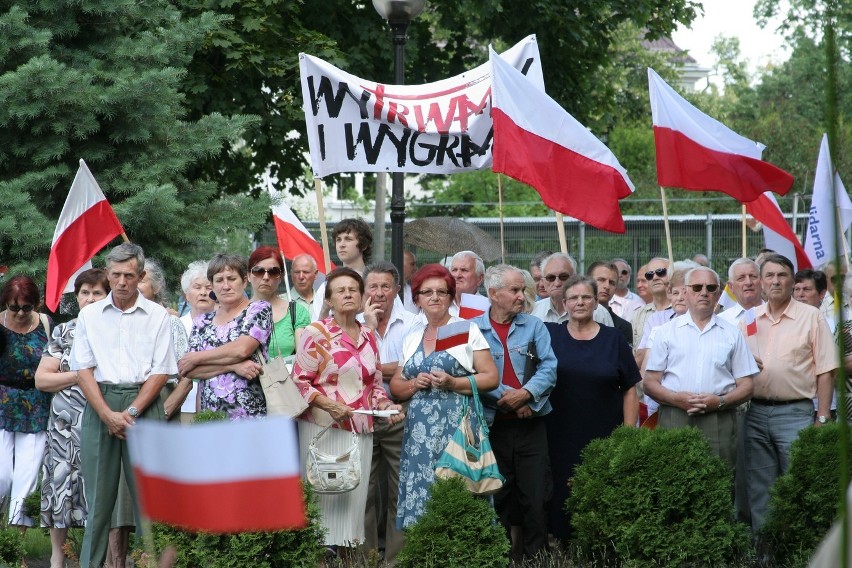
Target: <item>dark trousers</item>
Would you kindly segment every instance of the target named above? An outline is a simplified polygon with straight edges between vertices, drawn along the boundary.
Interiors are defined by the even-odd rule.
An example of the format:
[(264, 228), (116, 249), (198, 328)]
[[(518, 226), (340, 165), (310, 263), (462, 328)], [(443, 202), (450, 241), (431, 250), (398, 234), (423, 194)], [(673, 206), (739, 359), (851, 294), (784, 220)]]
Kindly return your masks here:
[(546, 428), (542, 418), (496, 420), (490, 430), (490, 439), (500, 472), (506, 479), (505, 485), (494, 497), (495, 509), (508, 534), (512, 523), (520, 518), (523, 535), (523, 552), (526, 557), (534, 556), (547, 549), (547, 518), (545, 506), (549, 458)]
[[(123, 464), (127, 485), (134, 503), (136, 494), (127, 442), (110, 435), (107, 427), (93, 409), (88, 404), (84, 411), (82, 423), (81, 454), (85, 494), (88, 506), (88, 515), (79, 565), (83, 568), (100, 568), (105, 561), (108, 545), (108, 534), (119, 488), (119, 482)], [(126, 410), (136, 398), (142, 385), (112, 385), (100, 384), (100, 389), (109, 408), (118, 412)], [(141, 418), (165, 419), (161, 399), (157, 399), (141, 414)], [(136, 526), (140, 527), (137, 510)]]
[(404, 543), (404, 532), (396, 528), (396, 518), (398, 495), (400, 458), (405, 421), (390, 426), (386, 421), (374, 420), (373, 449), (368, 494), (365, 515), (365, 543), (368, 550), (380, 548), (380, 537), (384, 536), (385, 560), (389, 566), (393, 566), (396, 558)]
[(733, 472), (736, 467), (737, 413), (735, 407), (705, 414), (689, 415), (682, 409), (666, 405), (661, 405), (659, 411), (658, 428), (675, 428), (691, 426), (697, 427), (708, 441), (712, 450), (728, 464)]

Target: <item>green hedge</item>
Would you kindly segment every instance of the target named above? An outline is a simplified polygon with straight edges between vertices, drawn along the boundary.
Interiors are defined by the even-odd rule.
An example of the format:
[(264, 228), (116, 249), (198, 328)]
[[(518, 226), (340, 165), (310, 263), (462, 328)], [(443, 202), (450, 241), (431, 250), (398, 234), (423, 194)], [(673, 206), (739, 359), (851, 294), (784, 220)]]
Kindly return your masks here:
[(660, 429), (653, 430), (622, 427), (608, 438), (592, 441), (583, 452), (583, 461), (576, 471), (568, 504), (580, 554), (588, 559), (603, 559), (606, 565), (615, 562), (628, 566), (721, 566), (735, 562), (747, 553), (749, 542), (748, 527), (735, 523), (732, 496), (732, 473), (726, 464), (712, 452), (703, 435), (696, 428)]

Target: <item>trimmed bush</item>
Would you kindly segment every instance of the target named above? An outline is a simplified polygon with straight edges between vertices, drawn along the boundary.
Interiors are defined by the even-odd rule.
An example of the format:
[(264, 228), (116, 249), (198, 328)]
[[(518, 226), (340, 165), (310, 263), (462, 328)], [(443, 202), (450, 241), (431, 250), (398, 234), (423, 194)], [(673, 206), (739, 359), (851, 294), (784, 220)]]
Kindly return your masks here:
[(745, 554), (749, 544), (748, 527), (735, 522), (732, 498), (732, 473), (726, 464), (713, 453), (700, 431), (694, 428), (648, 430), (621, 426), (609, 438), (592, 441), (584, 451), (582, 464), (576, 469), (571, 495), (566, 506), (573, 512), (572, 521), (580, 554), (589, 559), (603, 559), (606, 565), (616, 563), (628, 566), (720, 566), (730, 564)]
[[(817, 428), (807, 428), (801, 431), (798, 438), (792, 445), (788, 471), (777, 479), (771, 491), (767, 521), (762, 530), (762, 538), (779, 566), (804, 566), (838, 515), (839, 493), (839, 424), (833, 423)], [(848, 455), (852, 456), (852, 444)]]
[(11, 526), (0, 528), (0, 566), (20, 566), (24, 553), (23, 535), (19, 531), (17, 527)]
[(510, 544), (504, 529), (497, 521), (496, 513), (488, 501), (474, 496), (467, 489), (463, 481), (457, 478), (445, 479), (437, 478), (430, 489), (430, 495), (423, 514), (417, 522), (406, 530), (404, 547), (397, 558), (397, 565), (401, 568), (430, 568), (434, 567), (449, 568), (502, 568), (507, 566)]

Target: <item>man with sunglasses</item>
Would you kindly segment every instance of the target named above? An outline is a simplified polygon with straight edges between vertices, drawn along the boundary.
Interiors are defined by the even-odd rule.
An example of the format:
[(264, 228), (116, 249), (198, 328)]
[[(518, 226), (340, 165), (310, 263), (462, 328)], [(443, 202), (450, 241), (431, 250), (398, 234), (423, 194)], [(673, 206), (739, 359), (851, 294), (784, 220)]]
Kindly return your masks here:
[[(563, 298), (564, 283), (576, 273), (576, 261), (568, 255), (560, 252), (552, 254), (543, 260), (541, 264), (542, 276), (546, 283), (548, 297), (536, 302), (531, 314), (545, 322), (560, 323), (568, 322), (569, 316)], [(594, 321), (613, 328), (613, 321), (608, 311), (598, 304), (593, 314)]]
[[(811, 425), (820, 426), (830, 421), (830, 406), (834, 372), (838, 365), (836, 346), (825, 319), (818, 309), (792, 299), (794, 276), (792, 261), (780, 254), (767, 254), (761, 266), (761, 281), (766, 303), (754, 309), (754, 323), (750, 326), (741, 321), (740, 327), (760, 369), (754, 380), (754, 394), (745, 419), (748, 494), (753, 532), (757, 533), (765, 522), (770, 490), (776, 479), (786, 471), (789, 461), (789, 449), (800, 431)], [(813, 420), (813, 397), (818, 399), (817, 419)]]
[[(669, 288), (669, 263), (666, 258), (656, 257), (650, 260), (647, 266), (647, 270), (644, 275), (647, 281), (652, 297), (652, 301), (645, 305), (634, 313), (632, 322), (633, 328), (633, 341), (634, 351), (641, 344), (647, 321), (653, 313), (665, 310), (672, 306), (668, 296)], [(641, 369), (642, 363), (641, 357), (637, 352), (637, 364)]]
[[(609, 305), (613, 313), (629, 322), (631, 321), (633, 314), (645, 304), (640, 297), (629, 289), (629, 285), (632, 273), (630, 265), (623, 259), (617, 258), (612, 261), (616, 268), (617, 276), (616, 287), (611, 299), (609, 301)], [(629, 342), (633, 340), (632, 335)]]
[(662, 428), (672, 428), (694, 426), (700, 429), (715, 452), (733, 468), (736, 462), (736, 448), (737, 430), (736, 407), (752, 397), (753, 377), (759, 371), (739, 329), (715, 316), (714, 310), (722, 291), (718, 274), (708, 267), (698, 267), (688, 271), (685, 278), (687, 312), (656, 329), (643, 382), (646, 393), (660, 404), (658, 426)]

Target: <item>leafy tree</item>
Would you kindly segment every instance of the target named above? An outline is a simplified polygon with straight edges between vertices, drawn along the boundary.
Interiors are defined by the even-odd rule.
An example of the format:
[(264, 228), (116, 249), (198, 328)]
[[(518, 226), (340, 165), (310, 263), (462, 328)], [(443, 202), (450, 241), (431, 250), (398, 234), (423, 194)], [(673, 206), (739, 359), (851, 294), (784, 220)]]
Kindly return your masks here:
[(221, 199), (215, 182), (188, 180), (186, 173), (192, 163), (218, 153), (224, 144), (235, 144), (242, 130), (253, 124), (253, 119), (238, 115), (228, 117), (213, 113), (186, 120), (185, 97), (179, 90), (186, 66), (204, 39), (221, 27), (224, 18), (209, 12), (186, 18), (170, 3), (159, 0), (141, 2), (43, 0), (39, 2), (0, 2), (0, 194), (6, 213), (0, 216), (0, 257), (14, 271), (24, 271), (42, 277), (55, 224), (81, 157), (87, 161), (129, 236), (176, 273), (193, 255), (207, 255), (232, 230), (253, 230), (265, 220), (265, 200), (250, 200), (240, 194)]

